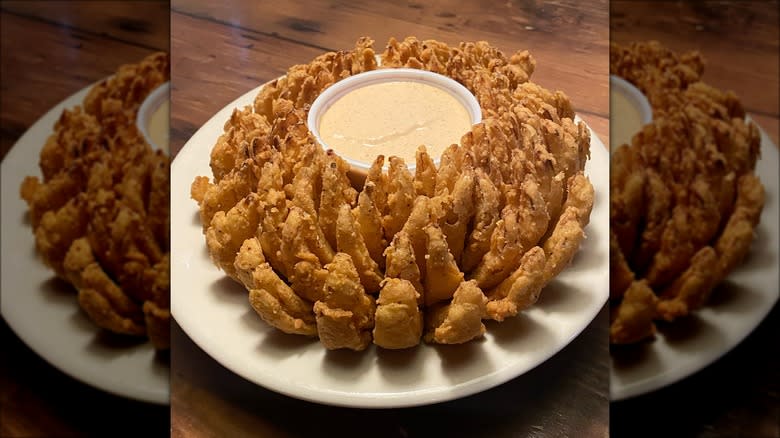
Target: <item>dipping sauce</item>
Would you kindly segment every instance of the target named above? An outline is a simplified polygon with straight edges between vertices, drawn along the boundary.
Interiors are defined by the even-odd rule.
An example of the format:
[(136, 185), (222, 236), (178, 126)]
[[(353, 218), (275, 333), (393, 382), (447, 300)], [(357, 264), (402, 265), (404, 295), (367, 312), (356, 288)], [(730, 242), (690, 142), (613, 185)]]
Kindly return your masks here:
[(635, 104), (623, 93), (614, 89), (610, 92), (610, 149), (613, 151), (623, 144), (631, 144), (631, 137), (641, 130), (643, 126), (641, 113)]
[(391, 81), (367, 85), (356, 89), (338, 99), (320, 117), (318, 129), (322, 140), (342, 157), (370, 164), (380, 153), (386, 157), (393, 155), (403, 158), (407, 164), (414, 164), (417, 147), (424, 144), (429, 155), (435, 159), (451, 144), (460, 142), (460, 138), (471, 129), (471, 118), (465, 107), (452, 94), (435, 86), (420, 82), (408, 81)]
[(169, 117), (170, 109), (169, 100), (164, 100), (154, 112), (150, 118), (147, 128), (151, 140), (157, 148), (159, 148), (167, 153), (169, 152)]

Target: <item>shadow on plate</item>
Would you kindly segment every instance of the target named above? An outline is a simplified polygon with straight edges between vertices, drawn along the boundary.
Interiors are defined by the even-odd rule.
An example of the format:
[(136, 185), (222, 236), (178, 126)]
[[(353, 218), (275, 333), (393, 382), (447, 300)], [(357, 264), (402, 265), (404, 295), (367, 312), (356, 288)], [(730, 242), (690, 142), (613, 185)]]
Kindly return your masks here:
[[(268, 324), (263, 321), (259, 315), (255, 312), (253, 308), (249, 307), (244, 313), (241, 317), (241, 322), (245, 325), (251, 330), (258, 333), (266, 332), (270, 332), (272, 329)], [(303, 338), (303, 336), (289, 335), (282, 332), (279, 333), (287, 335), (288, 337)], [(278, 330), (273, 329), (274, 332), (279, 332)]]
[(560, 278), (565, 279), (570, 275), (572, 275), (583, 272), (589, 272), (599, 268), (605, 264), (605, 260), (608, 256), (602, 249), (599, 243), (601, 238), (599, 229), (594, 226), (590, 226), (585, 230), (587, 238), (576, 253), (570, 264), (559, 274)]
[(410, 348), (399, 350), (391, 350), (380, 348), (375, 348), (378, 368), (383, 378), (389, 382), (406, 385), (419, 381), (421, 373), (424, 367), (416, 362), (422, 359), (422, 349), (427, 346), (423, 344)]
[(593, 294), (574, 285), (557, 280), (553, 280), (542, 290), (537, 303), (531, 308), (537, 308), (548, 313), (562, 313), (569, 314), (581, 312), (585, 308), (589, 308), (594, 298)]
[(441, 366), (445, 373), (452, 373), (471, 366), (478, 363), (482, 367), (490, 365), (489, 358), (485, 355), (483, 350), (486, 340), (483, 336), (482, 338), (470, 341), (464, 344), (452, 345), (433, 344), (432, 346), (441, 359)]
[(149, 342), (145, 336), (131, 336), (119, 334), (95, 327), (96, 332), (91, 342), (88, 344), (87, 349), (90, 353), (100, 356), (109, 358), (115, 356), (119, 353), (124, 353), (131, 354), (132, 350)]
[[(348, 384), (355, 383), (360, 376), (370, 371), (374, 363), (372, 359), (376, 353), (376, 346), (370, 345), (366, 350), (362, 351), (344, 350), (325, 350), (322, 356), (321, 365), (325, 375), (331, 378)], [(325, 348), (318, 344), (315, 348)]]
[[(316, 338), (298, 335), (288, 334), (266, 325), (251, 308), (241, 318), (247, 323), (257, 327), (258, 334), (262, 334), (263, 338), (257, 347), (258, 353), (264, 356), (279, 359), (301, 354), (307, 348), (318, 342)], [(253, 318), (257, 320), (257, 323), (250, 322)]]
[(716, 287), (713, 292), (704, 308), (715, 313), (748, 314), (753, 312), (758, 308), (762, 307), (762, 301), (767, 298), (760, 293), (727, 279)]
[(640, 365), (646, 367), (653, 364), (661, 364), (654, 349), (654, 343), (659, 341), (657, 340), (649, 339), (636, 344), (622, 345), (610, 345), (610, 352), (613, 368), (617, 371), (632, 369)]
[(213, 282), (210, 286), (211, 293), (221, 300), (233, 303), (239, 303), (243, 305), (248, 305), (248, 292), (243, 286), (227, 276), (224, 276)]
[(777, 265), (777, 249), (771, 247), (772, 240), (770, 236), (771, 233), (767, 224), (761, 223), (755, 228), (755, 237), (751, 245), (750, 250), (741, 264), (736, 267), (733, 272), (734, 274), (746, 273), (768, 269), (776, 269)]
[(363, 351), (355, 351), (347, 349), (331, 350), (326, 350), (323, 360), (325, 367), (334, 366), (340, 369), (349, 369), (356, 370), (366, 363), (366, 361), (371, 349), (376, 347), (372, 346)]
[(72, 305), (73, 305), (73, 312), (69, 319), (69, 328), (75, 332), (85, 333), (89, 333), (89, 334), (98, 332), (100, 328), (96, 326), (79, 306), (74, 298)]
[(524, 313), (521, 313), (516, 316), (505, 320), (503, 322), (489, 321), (485, 321), (488, 334), (492, 336), (496, 345), (507, 350), (522, 353), (556, 343), (556, 337), (548, 327), (537, 322)]
[(78, 307), (77, 298), (77, 293), (73, 286), (59, 277), (54, 276), (40, 284), (39, 290), (43, 293), (45, 300), (56, 303), (72, 303), (75, 309)]
[(672, 322), (659, 321), (657, 324), (659, 335), (664, 337), (666, 344), (671, 348), (679, 348), (687, 351), (704, 350), (713, 350), (721, 348), (725, 343), (725, 339), (720, 328), (715, 325), (710, 323), (696, 314), (692, 314), (685, 317), (679, 318)]

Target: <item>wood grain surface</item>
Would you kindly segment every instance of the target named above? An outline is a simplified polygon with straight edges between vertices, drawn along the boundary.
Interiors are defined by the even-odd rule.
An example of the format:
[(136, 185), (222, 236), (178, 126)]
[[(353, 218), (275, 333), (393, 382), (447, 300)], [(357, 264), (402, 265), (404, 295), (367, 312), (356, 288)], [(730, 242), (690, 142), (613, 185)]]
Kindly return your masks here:
[[(121, 64), (138, 61), (154, 51), (169, 49), (169, 4), (165, 2), (15, 2), (5, 1), (0, 4), (0, 79), (0, 157), (4, 157), (15, 142), (32, 124), (52, 107), (72, 94), (115, 71)], [(2, 348), (0, 368), (0, 437), (146, 436), (167, 436), (169, 432), (169, 408), (125, 399), (97, 390), (62, 373), (34, 353), (17, 337), (4, 321), (0, 321), (0, 344)], [(14, 254), (1, 254), (10, 258)]]
[[(307, 62), (325, 51), (351, 48), (362, 34), (373, 37), (380, 52), (389, 38), (413, 35), (423, 39), (434, 38), (452, 45), (462, 41), (486, 40), (508, 54), (527, 48), (536, 59), (538, 65), (532, 80), (548, 88), (562, 90), (570, 97), (578, 113), (608, 145), (608, 27), (606, 2), (534, 2), (502, 1), (481, 2), (437, 1), (307, 1), (291, 2), (183, 1), (172, 2), (172, 152), (177, 152), (197, 129), (221, 108), (248, 91), (285, 73), (291, 65)], [(388, 410), (366, 410), (332, 407), (301, 401), (271, 392), (230, 372), (204, 353), (177, 325), (173, 328), (171, 424), (173, 437), (310, 436), (459, 436), (561, 436), (602, 437), (608, 434), (608, 373), (607, 313), (605, 308), (592, 324), (566, 348), (534, 370), (499, 387), (463, 399), (425, 407)]]
[[(704, 80), (717, 88), (732, 90), (738, 95), (749, 114), (778, 146), (778, 58), (780, 54), (778, 31), (778, 2), (658, 2), (612, 1), (611, 6), (611, 39), (621, 43), (654, 39), (677, 51), (699, 50), (706, 59)], [(610, 409), (611, 437), (676, 436), (717, 438), (724, 437), (780, 437), (780, 352), (776, 336), (780, 331), (780, 312), (775, 304), (775, 309), (745, 341), (712, 365), (681, 382), (647, 395), (613, 404)]]
[(777, 145), (780, 134), (780, 102), (778, 80), (780, 74), (778, 58), (780, 53), (780, 36), (778, 24), (778, 1), (717, 2), (625, 1), (611, 1), (610, 40), (624, 44), (634, 41), (656, 40), (679, 53), (698, 50), (705, 58), (704, 81), (717, 88), (734, 91), (741, 101), (746, 110)]
[(352, 48), (360, 35), (372, 36), (379, 52), (390, 37), (402, 38), (411, 34), (422, 39), (434, 38), (452, 45), (465, 41), (485, 40), (509, 54), (526, 49), (536, 58), (537, 67), (532, 80), (550, 89), (562, 90), (571, 98), (576, 110), (597, 133), (604, 143), (608, 144), (608, 41), (607, 2), (600, 1), (583, 4), (575, 2), (522, 2), (504, 1), (482, 2), (435, 1), (431, 2), (324, 1), (260, 3), (222, 0), (218, 1), (173, 1), (172, 6), (172, 75), (174, 79), (173, 94), (171, 151), (178, 151), (194, 132), (218, 110), (245, 92), (284, 73), (292, 65), (307, 62), (326, 51)]

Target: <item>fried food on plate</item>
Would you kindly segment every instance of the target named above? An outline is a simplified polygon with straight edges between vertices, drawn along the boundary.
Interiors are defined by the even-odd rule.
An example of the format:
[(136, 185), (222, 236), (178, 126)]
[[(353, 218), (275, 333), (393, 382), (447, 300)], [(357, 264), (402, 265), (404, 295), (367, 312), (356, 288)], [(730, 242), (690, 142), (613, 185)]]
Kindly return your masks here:
[[(27, 202), (37, 251), (46, 265), (78, 290), (78, 305), (98, 327), (120, 334), (148, 337), (157, 350), (169, 349), (169, 199), (169, 157), (148, 145), (135, 123), (138, 109), (150, 92), (169, 79), (168, 57), (167, 53), (154, 53), (138, 63), (121, 66), (115, 74), (92, 87), (80, 106), (64, 110), (40, 153), (41, 177), (27, 176), (20, 187), (20, 195)], [(209, 190), (216, 194), (205, 179), (193, 185), (193, 195), (204, 201)], [(203, 218), (210, 222), (217, 208), (204, 209)], [(232, 262), (235, 252), (232, 247), (220, 253)]]
[(373, 342), (378, 346), (389, 349), (400, 349), (413, 347), (419, 344), (422, 333), (423, 320), (421, 311), (418, 306), (420, 295), (416, 288), (407, 280), (396, 278), (387, 278), (383, 283), (376, 304), (375, 325), (373, 331)]
[(612, 156), (610, 195), (612, 324), (610, 339), (613, 344), (629, 344), (652, 338), (655, 333), (654, 319), (673, 321), (705, 306), (712, 291), (741, 261), (749, 251), (764, 203), (763, 187), (754, 172), (760, 148), (760, 137), (756, 125), (745, 120), (745, 112), (735, 94), (716, 89), (701, 81), (704, 65), (702, 57), (696, 52), (678, 54), (653, 41), (625, 46), (613, 43), (611, 47), (610, 71), (636, 85), (650, 100), (654, 119), (632, 138), (631, 145), (621, 145)]
[[(526, 50), (507, 56), (485, 42), (464, 42), (456, 46), (410, 37), (401, 40), (391, 39), (381, 53), (376, 53), (371, 38), (360, 38), (353, 49), (323, 54), (307, 64), (292, 66), (284, 76), (263, 86), (251, 107), (235, 109), (210, 154), (211, 177), (195, 177), (190, 194), (198, 204), (207, 246), (214, 263), (247, 288), (251, 305), (265, 321), (287, 333), (317, 336), (327, 349), (363, 350), (372, 343), (384, 349), (410, 348), (422, 342), (457, 344), (481, 337), (485, 332), (484, 319), (504, 320), (534, 305), (544, 286), (570, 263), (584, 238), (595, 195), (583, 168), (589, 158), (590, 132), (584, 123), (576, 121), (570, 100), (563, 92), (547, 90), (530, 81), (536, 62)], [(350, 76), (380, 68), (402, 67), (428, 70), (452, 77), (475, 95), (482, 109), (482, 121), (462, 134), (460, 144), (418, 145), (413, 164), (395, 156), (377, 155), (368, 168), (362, 187), (351, 187), (350, 165), (331, 150), (325, 150), (306, 126), (309, 106), (327, 87)], [(439, 158), (428, 153), (433, 146), (445, 148)]]
[(426, 341), (444, 344), (461, 344), (482, 336), (487, 331), (482, 321), (486, 313), (486, 305), (488, 301), (474, 280), (462, 282), (455, 291), (451, 303), (432, 307), (426, 318)]
[(535, 304), (544, 285), (544, 271), (546, 259), (544, 251), (537, 246), (525, 253), (521, 260), (518, 268), (508, 277), (488, 293), (487, 313), (490, 318), (499, 322), (516, 315), (521, 311)]
[(259, 266), (253, 271), (253, 278), (256, 288), (249, 290), (249, 300), (251, 305), (261, 318), (271, 325), (287, 333), (314, 336), (318, 333), (311, 304), (296, 295), (290, 287), (271, 269), (267, 263)]
[(314, 311), (316, 316), (317, 330), (320, 340), (327, 349), (347, 348), (359, 351), (365, 349), (372, 341), (371, 331), (374, 327), (374, 317), (376, 306), (374, 298), (366, 294), (365, 290), (360, 282), (359, 276), (350, 256), (344, 253), (337, 253), (334, 257), (333, 261), (326, 266), (328, 273), (326, 280), (326, 290), (324, 298), (314, 304)]

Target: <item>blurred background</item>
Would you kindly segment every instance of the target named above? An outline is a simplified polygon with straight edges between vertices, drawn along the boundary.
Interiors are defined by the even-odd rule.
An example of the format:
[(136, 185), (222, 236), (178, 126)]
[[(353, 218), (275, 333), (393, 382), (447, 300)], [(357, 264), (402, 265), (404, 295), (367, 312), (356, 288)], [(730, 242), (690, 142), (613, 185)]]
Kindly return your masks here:
[[(37, 120), (58, 103), (93, 83), (114, 73), (121, 64), (138, 62), (155, 51), (168, 51), (170, 34), (168, 1), (103, 1), (97, 2), (3, 1), (0, 6), (0, 158), (4, 157), (15, 143)], [(134, 436), (169, 436), (169, 406), (143, 403), (119, 397), (93, 388), (61, 372), (36, 354), (20, 340), (4, 321), (0, 319), (0, 343), (2, 350), (0, 365), (0, 437)], [(77, 308), (74, 292), (72, 305)]]
[[(207, 120), (232, 101), (255, 88), (282, 75), (294, 64), (308, 63), (323, 52), (353, 48), (357, 38), (370, 35), (380, 53), (390, 37), (435, 39), (454, 46), (463, 41), (485, 40), (508, 55), (527, 49), (538, 63), (531, 80), (550, 90), (565, 90), (578, 114), (608, 146), (608, 1), (517, 2), (512, 0), (469, 2), (451, 0), (427, 1), (406, 0), (389, 2), (367, 0), (274, 2), (178, 0), (172, 2), (172, 71), (171, 150), (174, 155)], [(418, 436), (431, 433), (440, 436), (561, 436), (600, 437), (608, 435), (608, 318), (606, 306), (594, 321), (559, 353), (526, 374), (490, 390), (463, 399), (429, 406), (388, 410), (349, 409), (316, 404), (287, 397), (259, 387), (228, 370), (201, 350), (175, 322), (172, 331), (172, 435), (177, 437), (240, 436), (249, 433), (272, 436), (298, 436), (325, 435)]]
[[(623, 44), (638, 41), (656, 40), (678, 53), (696, 50), (706, 59), (702, 81), (720, 89), (734, 91), (749, 115), (777, 146), (780, 116), (778, 90), (779, 66), (778, 1), (717, 2), (645, 1), (610, 1), (610, 40)], [(739, 345), (708, 367), (678, 383), (641, 396), (612, 404), (610, 408), (610, 434), (616, 437), (658, 436), (712, 437), (780, 437), (780, 360), (776, 337), (780, 330), (778, 309), (776, 304), (764, 322)], [(776, 203), (778, 199), (767, 199), (768, 203)], [(766, 287), (777, 288), (777, 282)], [(777, 224), (765, 224), (776, 229)]]

